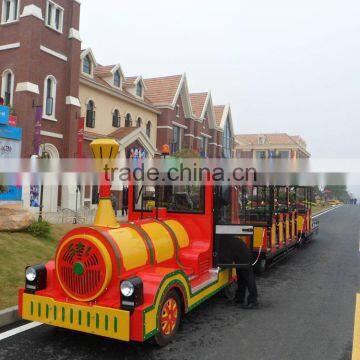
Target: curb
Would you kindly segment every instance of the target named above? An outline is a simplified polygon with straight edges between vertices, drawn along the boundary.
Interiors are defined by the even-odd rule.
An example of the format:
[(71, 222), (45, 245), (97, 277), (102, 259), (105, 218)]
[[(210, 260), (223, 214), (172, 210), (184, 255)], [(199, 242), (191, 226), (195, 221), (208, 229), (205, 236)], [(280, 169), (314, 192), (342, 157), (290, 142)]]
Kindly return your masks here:
[(313, 217), (313, 219), (326, 213), (341, 207), (345, 205), (343, 204), (341, 204), (334, 207), (331, 207), (327, 209), (321, 211), (317, 213), (313, 214), (312, 219)]
[(18, 306), (14, 306), (0, 311), (0, 328), (13, 323), (20, 320), (20, 318), (18, 314)]

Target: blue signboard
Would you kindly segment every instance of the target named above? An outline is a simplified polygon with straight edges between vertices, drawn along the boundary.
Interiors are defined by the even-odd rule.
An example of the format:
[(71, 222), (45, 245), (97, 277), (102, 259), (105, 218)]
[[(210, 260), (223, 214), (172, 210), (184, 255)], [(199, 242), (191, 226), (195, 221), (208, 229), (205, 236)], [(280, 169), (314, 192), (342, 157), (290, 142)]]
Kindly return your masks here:
[[(14, 127), (8, 125), (9, 115), (9, 108), (4, 106), (0, 106), (0, 158), (19, 158), (21, 155), (21, 151), (22, 129)], [(21, 201), (22, 197), (22, 186), (11, 185), (13, 186), (6, 186), (0, 194), (0, 201)]]
[(2, 125), (4, 126), (0, 126), (0, 138), (3, 138), (8, 139), (21, 141), (22, 137), (22, 128), (19, 128), (6, 125)]
[(9, 119), (9, 107), (5, 106), (0, 106), (0, 125), (8, 125)]
[(2, 193), (0, 193), (0, 201), (21, 201), (22, 197), (22, 187), (20, 186), (6, 186), (5, 189), (6, 190)]

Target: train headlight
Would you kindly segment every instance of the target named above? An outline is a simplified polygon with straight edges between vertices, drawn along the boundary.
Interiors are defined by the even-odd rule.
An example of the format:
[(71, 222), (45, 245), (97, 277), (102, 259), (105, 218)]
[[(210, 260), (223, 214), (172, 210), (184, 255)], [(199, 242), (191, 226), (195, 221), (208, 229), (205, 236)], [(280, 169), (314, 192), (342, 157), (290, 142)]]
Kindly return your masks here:
[(35, 280), (36, 276), (36, 270), (32, 267), (28, 267), (27, 269), (26, 267), (25, 277), (26, 275), (26, 280), (30, 282), (33, 282)]
[(35, 291), (42, 290), (46, 288), (47, 272), (45, 265), (41, 264), (33, 266), (30, 266), (25, 269), (25, 292), (30, 293), (35, 293)]
[(124, 297), (131, 297), (133, 294), (135, 289), (133, 283), (129, 281), (123, 281), (121, 284), (121, 292)]
[(121, 309), (132, 310), (136, 307), (143, 304), (143, 285), (142, 280), (138, 277), (134, 277), (123, 281), (120, 285), (120, 290), (122, 295), (121, 300)]

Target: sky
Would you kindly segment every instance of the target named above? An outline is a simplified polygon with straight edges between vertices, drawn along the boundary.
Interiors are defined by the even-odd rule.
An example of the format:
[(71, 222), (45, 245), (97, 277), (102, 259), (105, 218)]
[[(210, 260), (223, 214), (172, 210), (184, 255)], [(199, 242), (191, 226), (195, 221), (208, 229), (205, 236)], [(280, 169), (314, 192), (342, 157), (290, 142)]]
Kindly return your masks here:
[(360, 135), (360, 43), (359, 39), (360, 21), (360, 2), (356, 0), (251, 0), (157, 0), (135, 1), (103, 0), (103, 6), (99, 6), (99, 0), (87, 0), (82, 2), (80, 33), (83, 40), (83, 47), (91, 47), (98, 62), (103, 65), (120, 63), (126, 76), (139, 75), (150, 77), (186, 73), (191, 93), (210, 90), (215, 104), (230, 103), (236, 133), (247, 133), (286, 132), (293, 135), (298, 134), (304, 138), (313, 157), (345, 158), (360, 157), (359, 145)]

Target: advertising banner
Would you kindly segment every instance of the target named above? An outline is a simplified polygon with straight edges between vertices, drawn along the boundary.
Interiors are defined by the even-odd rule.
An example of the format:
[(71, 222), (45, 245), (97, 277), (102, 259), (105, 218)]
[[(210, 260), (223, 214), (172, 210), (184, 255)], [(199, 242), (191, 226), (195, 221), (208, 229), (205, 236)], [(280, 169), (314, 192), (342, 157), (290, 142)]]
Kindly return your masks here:
[(41, 138), (41, 122), (42, 120), (43, 108), (40, 106), (36, 108), (36, 118), (35, 122), (34, 141), (34, 153), (35, 155), (39, 155), (40, 150)]
[[(9, 130), (7, 126), (0, 126), (0, 159), (20, 158), (21, 154), (21, 141), (19, 141), (21, 138), (21, 129), (13, 128)], [(22, 186), (7, 186), (1, 189), (0, 194), (0, 201), (21, 201), (22, 195)], [(11, 136), (15, 139), (3, 138), (2, 136), (11, 137)]]
[(82, 158), (83, 154), (83, 150), (84, 132), (84, 127), (85, 119), (86, 118), (82, 117), (78, 119), (78, 125), (77, 144), (77, 156), (78, 158)]
[(7, 125), (9, 120), (9, 107), (5, 106), (0, 106), (0, 125)]

